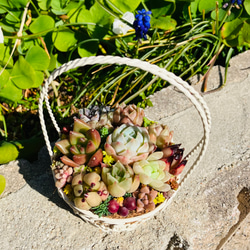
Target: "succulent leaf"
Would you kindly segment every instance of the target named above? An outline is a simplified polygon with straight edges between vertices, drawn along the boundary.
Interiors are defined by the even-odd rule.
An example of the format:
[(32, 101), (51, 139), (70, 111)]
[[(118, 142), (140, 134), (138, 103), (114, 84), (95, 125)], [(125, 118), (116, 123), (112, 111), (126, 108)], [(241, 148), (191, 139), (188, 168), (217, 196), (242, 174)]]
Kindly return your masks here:
[(100, 145), (101, 141), (101, 137), (98, 131), (94, 129), (89, 129), (91, 130), (88, 130), (85, 134), (88, 140), (92, 141), (94, 144), (97, 149)]
[(88, 173), (83, 176), (83, 181), (88, 185), (94, 190), (98, 190), (100, 186), (100, 182), (101, 178), (100, 175), (95, 172), (90, 172), (92, 173)]
[(65, 164), (72, 167), (79, 167), (80, 165), (73, 161), (65, 155), (61, 157), (60, 160)]
[(73, 131), (78, 132), (84, 133), (88, 131), (90, 128), (91, 130), (91, 126), (87, 124), (87, 123), (80, 119), (76, 118), (75, 117), (74, 122)]
[(102, 201), (101, 197), (96, 193), (98, 192), (88, 192), (90, 193), (86, 193), (84, 196), (84, 197), (86, 201), (89, 205), (89, 206), (93, 207), (98, 206), (100, 205)]
[(90, 160), (89, 160), (87, 165), (92, 168), (97, 166), (101, 164), (103, 158), (102, 149), (98, 149), (91, 157)]
[(103, 167), (102, 170), (102, 179), (103, 181), (107, 186), (109, 192), (112, 196), (117, 197), (123, 196), (126, 192), (132, 192), (136, 190), (139, 186), (140, 185), (139, 176), (135, 176), (133, 171), (130, 166), (125, 166), (120, 162), (119, 161), (110, 167)]
[(69, 154), (69, 149), (71, 145), (68, 139), (64, 139), (55, 143), (56, 146), (61, 152), (62, 153), (66, 155)]
[(93, 154), (96, 150), (97, 149), (95, 143), (94, 145), (93, 141), (90, 140), (90, 142), (89, 140), (86, 146), (86, 154)]
[(85, 154), (79, 154), (77, 155), (73, 155), (73, 161), (78, 164), (81, 165), (85, 164), (87, 161), (87, 155)]
[(71, 146), (69, 150), (71, 154), (72, 153), (74, 155), (80, 154), (80, 152), (77, 146), (76, 145), (72, 145), (74, 146)]
[(156, 190), (163, 192), (167, 191), (172, 188), (167, 184), (164, 182), (168, 181), (171, 177), (171, 175), (165, 170), (166, 166), (165, 162), (160, 160), (149, 160), (157, 158), (156, 159), (163, 154), (160, 154), (156, 153), (154, 156), (150, 157), (147, 158), (147, 160), (135, 162), (133, 165), (133, 168), (134, 172), (140, 176), (140, 182), (143, 184), (148, 185), (155, 189)]
[(80, 138), (84, 138), (84, 135), (82, 133), (74, 131), (70, 131), (69, 134), (69, 140), (71, 145), (74, 145), (78, 143)]
[(75, 206), (80, 209), (85, 210), (89, 210), (91, 207), (84, 198), (75, 198), (74, 201)]

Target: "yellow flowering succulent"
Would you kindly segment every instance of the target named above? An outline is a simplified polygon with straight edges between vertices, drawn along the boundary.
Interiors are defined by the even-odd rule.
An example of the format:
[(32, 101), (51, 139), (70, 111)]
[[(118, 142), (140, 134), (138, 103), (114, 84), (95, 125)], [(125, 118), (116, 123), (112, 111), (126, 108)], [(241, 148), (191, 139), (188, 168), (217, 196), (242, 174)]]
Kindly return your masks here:
[(74, 199), (73, 190), (72, 186), (69, 184), (67, 184), (64, 188), (63, 192), (64, 192), (69, 199), (72, 200)]
[(165, 196), (164, 198), (163, 193), (158, 192), (157, 197), (152, 201), (156, 204), (161, 203), (165, 201)]
[(103, 155), (103, 162), (108, 165), (111, 166), (114, 161), (115, 161), (113, 157), (112, 156), (107, 154), (106, 151), (102, 151)]
[(119, 205), (122, 206), (123, 204), (124, 198), (122, 197), (117, 197), (119, 198), (114, 198), (114, 200), (116, 200)]

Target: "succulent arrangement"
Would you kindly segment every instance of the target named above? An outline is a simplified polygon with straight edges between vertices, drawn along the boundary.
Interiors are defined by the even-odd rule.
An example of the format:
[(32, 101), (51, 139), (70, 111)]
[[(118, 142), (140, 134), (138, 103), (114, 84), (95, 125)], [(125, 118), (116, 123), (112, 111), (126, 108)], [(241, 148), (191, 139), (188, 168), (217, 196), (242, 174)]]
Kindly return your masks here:
[(153, 210), (159, 205), (170, 198), (178, 187), (178, 176), (182, 171), (188, 161), (183, 158), (183, 148), (178, 144), (173, 144), (173, 131), (169, 131), (168, 127), (149, 120), (145, 117), (144, 110), (134, 105), (121, 104), (115, 108), (95, 106), (89, 109), (80, 109), (78, 117), (75, 117), (71, 129), (63, 128), (60, 140), (55, 143), (54, 151), (55, 155), (52, 167), (57, 188), (62, 190), (78, 209), (89, 210), (99, 216), (108, 216), (116, 218), (120, 218), (136, 216)]

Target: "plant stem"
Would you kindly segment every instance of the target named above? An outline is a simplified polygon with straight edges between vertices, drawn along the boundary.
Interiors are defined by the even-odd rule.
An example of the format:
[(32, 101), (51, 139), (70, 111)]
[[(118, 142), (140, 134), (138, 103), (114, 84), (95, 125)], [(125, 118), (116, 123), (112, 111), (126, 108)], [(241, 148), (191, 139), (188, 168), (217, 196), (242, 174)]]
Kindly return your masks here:
[[(28, 7), (30, 3), (30, 0), (26, 5), (24, 9), (24, 13), (23, 14), (21, 23), (20, 28), (17, 34), (17, 37), (20, 37), (22, 36), (22, 33), (26, 17), (27, 11), (28, 11)], [(2, 70), (0, 71), (0, 75), (1, 75), (9, 63), (15, 51), (16, 47), (21, 40), (18, 38), (17, 38), (15, 42), (14, 46), (12, 50), (9, 58)]]

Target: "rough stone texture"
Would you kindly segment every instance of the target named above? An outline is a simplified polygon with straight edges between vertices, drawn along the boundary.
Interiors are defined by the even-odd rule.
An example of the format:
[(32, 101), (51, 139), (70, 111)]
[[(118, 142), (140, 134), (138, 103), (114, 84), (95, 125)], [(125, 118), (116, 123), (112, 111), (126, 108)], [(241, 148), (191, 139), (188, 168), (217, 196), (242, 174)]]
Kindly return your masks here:
[[(222, 90), (204, 96), (212, 114), (212, 129), (208, 149), (201, 163), (184, 184), (166, 210), (158, 214), (152, 219), (131, 232), (125, 232), (108, 234), (93, 226), (88, 224), (72, 213), (71, 209), (59, 198), (55, 189), (49, 165), (49, 158), (45, 148), (42, 149), (36, 162), (30, 163), (24, 160), (16, 161), (0, 166), (0, 174), (4, 174), (7, 180), (7, 188), (0, 200), (0, 226), (1, 236), (0, 243), (1, 249), (52, 249), (97, 250), (104, 249), (111, 250), (118, 249), (147, 250), (151, 249), (164, 250), (218, 250), (222, 248), (226, 250), (248, 250), (250, 245), (250, 181), (250, 116), (249, 63), (248, 59), (249, 51), (232, 59), (231, 67), (229, 68), (227, 85)], [(181, 142), (187, 153), (197, 143), (202, 135), (201, 123), (196, 111), (183, 94), (179, 93), (172, 88), (168, 88), (157, 93), (151, 97), (154, 107), (148, 108), (146, 112), (148, 117), (166, 124), (174, 131), (174, 142)], [(215, 70), (211, 77), (217, 75)], [(192, 162), (191, 160), (184, 173), (188, 168)]]

